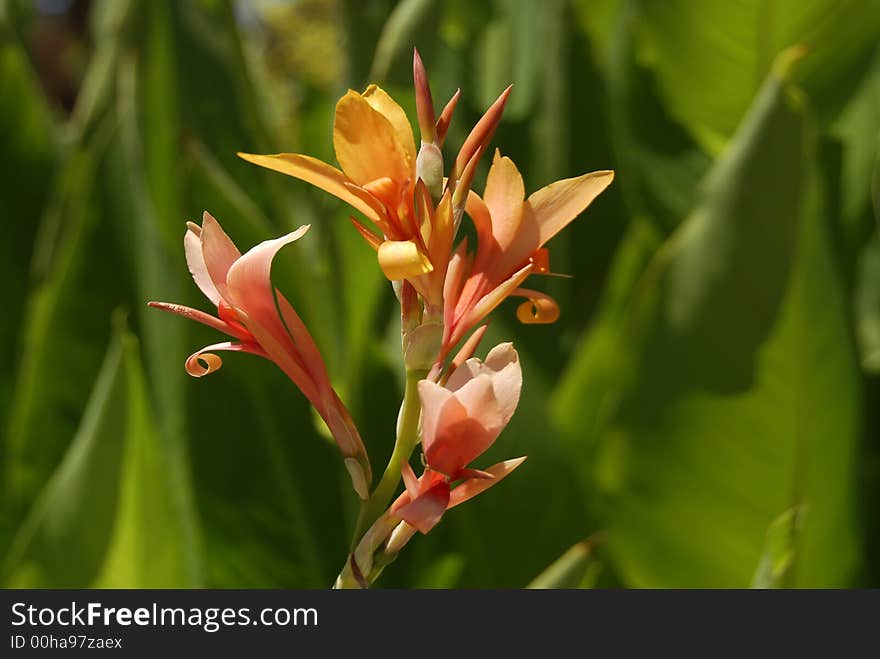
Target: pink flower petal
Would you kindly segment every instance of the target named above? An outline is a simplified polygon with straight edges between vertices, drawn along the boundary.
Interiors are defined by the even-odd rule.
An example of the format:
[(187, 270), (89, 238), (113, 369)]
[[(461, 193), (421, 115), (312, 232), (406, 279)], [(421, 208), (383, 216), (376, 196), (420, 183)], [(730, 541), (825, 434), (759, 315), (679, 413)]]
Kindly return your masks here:
[(423, 436), (423, 448), (428, 466), (450, 477), (456, 474), (487, 449), (497, 438), (504, 426), (494, 396), (491, 379), (486, 375), (473, 380), (457, 392), (442, 406), (437, 414), (433, 437), (427, 430)]
[(483, 324), (474, 331), (451, 361), (449, 371), (447, 375), (447, 380), (463, 364), (472, 357), (488, 328), (488, 324)]
[(222, 298), (220, 294), (209, 275), (203, 254), (201, 240), (201, 227), (194, 223), (187, 221), (187, 230), (184, 237), (184, 244), (186, 261), (190, 272), (196, 285), (215, 306), (219, 305)]
[(474, 358), (469, 359), (449, 378), (446, 387), (455, 392), (467, 387), (468, 383), (481, 376), (489, 376), (492, 386), (495, 406), (498, 411), (502, 427), (506, 425), (512, 417), (518, 404), (522, 383), (522, 374), (517, 353), (510, 342), (497, 345), (489, 353), (484, 363)]
[(240, 252), (212, 215), (206, 211), (203, 214), (203, 221), (200, 235), (203, 259), (208, 275), (221, 297), (226, 297), (227, 274), (230, 268), (241, 256)]
[(406, 492), (409, 496), (411, 500), (416, 498), (418, 495), (418, 480), (409, 462), (408, 461), (404, 461), (401, 466), (401, 472)]
[(321, 390), (329, 390), (331, 386), (325, 363), (313, 338), (298, 314), (288, 300), (276, 289), (276, 296), (278, 307), (287, 330), (297, 349), (300, 359), (304, 364), (306, 369)]
[(422, 380), (417, 384), (422, 406), (421, 426), (422, 430), (422, 449), (427, 453), (435, 440), (437, 433), (438, 422), (444, 407), (454, 396), (448, 389), (429, 380)]
[(440, 481), (420, 494), (419, 496), (395, 511), (393, 515), (412, 525), (422, 533), (426, 534), (439, 522), (448, 506), (450, 495), (449, 485), (444, 481)]
[(150, 301), (148, 306), (181, 316), (200, 323), (229, 335), (246, 341), (248, 337), (241, 333), (238, 329), (222, 320), (202, 311), (174, 303)]
[(230, 268), (227, 277), (228, 301), (235, 309), (240, 319), (273, 361), (294, 381), (312, 403), (321, 409), (322, 399), (316, 383), (287, 329), (283, 323), (276, 307), (276, 302), (270, 278), (271, 264), (276, 253), (284, 246), (300, 238), (308, 229), (306, 225), (293, 232), (280, 238), (263, 242), (251, 249)]

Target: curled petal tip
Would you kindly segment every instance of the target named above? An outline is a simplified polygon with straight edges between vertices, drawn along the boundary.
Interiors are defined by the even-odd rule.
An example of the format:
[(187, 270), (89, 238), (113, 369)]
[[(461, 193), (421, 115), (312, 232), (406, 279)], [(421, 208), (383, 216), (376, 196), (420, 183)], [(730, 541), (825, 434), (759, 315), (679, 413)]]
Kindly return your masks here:
[(550, 296), (540, 292), (527, 289), (516, 289), (511, 295), (524, 297), (528, 300), (519, 305), (516, 312), (518, 320), (524, 324), (551, 324), (557, 321), (560, 315), (560, 309), (558, 303)]
[(220, 369), (222, 365), (222, 360), (219, 356), (212, 353), (196, 353), (188, 358), (185, 364), (185, 368), (188, 374), (197, 378), (203, 377)]

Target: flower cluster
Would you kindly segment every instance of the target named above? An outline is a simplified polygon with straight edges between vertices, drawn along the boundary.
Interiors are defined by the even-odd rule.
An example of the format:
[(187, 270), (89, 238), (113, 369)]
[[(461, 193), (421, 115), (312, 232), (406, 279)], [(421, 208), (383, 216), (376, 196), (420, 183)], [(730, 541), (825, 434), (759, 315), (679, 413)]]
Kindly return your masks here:
[[(338, 168), (306, 155), (285, 153), (272, 155), (238, 154), (245, 160), (308, 182), (338, 197), (362, 216), (349, 218), (377, 256), (378, 264), (400, 301), (402, 346), (408, 381), (391, 458), (380, 480), (374, 484), (369, 459), (353, 419), (333, 388), (318, 347), (292, 305), (271, 283), (271, 262), (282, 247), (303, 238), (309, 226), (258, 245), (242, 255), (211, 214), (205, 213), (201, 227), (189, 222), (184, 241), (187, 262), (195, 283), (216, 307), (216, 316), (176, 304), (152, 301), (150, 305), (201, 322), (229, 336), (232, 340), (204, 347), (186, 359), (186, 371), (198, 378), (217, 370), (222, 362), (216, 351), (231, 350), (257, 354), (276, 363), (315, 407), (336, 441), (362, 505), (352, 551), (335, 585), (367, 587), (417, 530), (427, 534), (448, 510), (495, 484), (520, 465), (525, 458), (508, 460), (482, 470), (469, 466), (492, 445), (511, 418), (519, 401), (522, 375), (516, 351), (510, 343), (498, 344), (483, 361), (473, 357), (485, 332), (484, 320), (505, 298), (525, 297), (516, 314), (525, 323), (551, 323), (560, 315), (558, 305), (548, 295), (521, 286), (530, 275), (549, 273), (548, 241), (576, 217), (612, 182), (613, 171), (598, 171), (559, 181), (526, 196), (522, 176), (512, 160), (495, 151), (482, 196), (472, 190), (475, 172), (495, 133), (511, 88), (505, 89), (468, 134), (446, 175), (442, 151), (459, 96), (457, 91), (437, 116), (424, 67), (416, 51), (413, 66), (420, 136), (418, 150), (410, 122), (402, 109), (382, 88), (371, 84), (362, 94), (350, 90), (336, 105), (333, 138)], [(464, 215), (475, 225), (476, 246), (457, 236)], [(417, 477), (409, 460), (420, 442), (424, 469)], [(402, 478), (405, 490), (394, 500)]]

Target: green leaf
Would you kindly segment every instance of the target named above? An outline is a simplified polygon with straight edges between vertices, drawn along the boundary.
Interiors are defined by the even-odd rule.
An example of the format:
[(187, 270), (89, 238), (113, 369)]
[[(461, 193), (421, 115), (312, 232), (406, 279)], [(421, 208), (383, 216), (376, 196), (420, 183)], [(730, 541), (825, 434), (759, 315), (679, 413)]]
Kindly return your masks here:
[[(94, 182), (97, 164), (107, 142), (109, 123), (88, 147), (69, 155), (53, 187), (51, 198), (42, 218), (32, 266), (35, 270), (18, 345), (19, 354), (8, 424), (6, 493), (15, 517), (40, 489), (57, 464), (75, 428), (87, 393), (80, 383), (92, 381), (101, 361), (101, 342), (109, 335), (109, 315), (126, 282), (115, 251), (103, 233), (99, 231)], [(93, 251), (104, 254), (103, 260), (89, 258)], [(83, 290), (91, 290), (89, 297), (77, 293)]]
[(841, 143), (843, 148), (840, 182), (841, 206), (841, 218), (845, 238), (850, 245), (862, 246), (864, 237), (876, 227), (876, 212), (871, 203), (871, 188), (880, 169), (880, 53), (877, 54), (871, 69), (857, 92), (853, 96), (830, 131)]
[(426, 18), (434, 4), (434, 0), (399, 0), (384, 25), (378, 41), (369, 77), (372, 82), (381, 82), (386, 78), (393, 62), (398, 56), (410, 54), (416, 30)]
[(801, 505), (792, 508), (784, 512), (771, 523), (767, 531), (765, 546), (752, 581), (752, 587), (761, 589), (778, 588), (785, 587), (787, 578), (795, 561), (795, 549), (800, 529), (806, 512), (805, 506)]
[(133, 335), (123, 334), (123, 342), (126, 394), (126, 422), (122, 460), (117, 470), (118, 482), (117, 505), (112, 535), (105, 552), (100, 570), (91, 586), (137, 588), (197, 587), (203, 583), (202, 565), (189, 504), (189, 493), (179, 491), (183, 486), (179, 476), (179, 451), (161, 436), (149, 400), (147, 384), (138, 353), (138, 344)]
[(455, 588), (459, 582), (464, 567), (465, 559), (461, 554), (455, 553), (441, 555), (421, 572), (417, 581), (413, 584), (413, 588), (428, 589), (446, 589)]
[(635, 220), (630, 225), (617, 251), (594, 322), (578, 343), (578, 349), (572, 356), (552, 395), (551, 414), (555, 429), (583, 451), (593, 445), (601, 417), (613, 403), (616, 391), (627, 381), (628, 361), (633, 346), (628, 334), (628, 321), (637, 284), (660, 243), (660, 236), (648, 221)]
[(520, 120), (530, 113), (538, 99), (541, 80), (545, 67), (552, 66), (547, 49), (541, 45), (554, 36), (553, 29), (554, 17), (559, 11), (559, 0), (540, 2), (518, 2), (514, 0), (495, 0), (495, 17), (489, 22), (477, 43), (475, 67), (478, 77), (479, 106), (484, 108), (489, 106), (508, 85), (515, 84), (515, 90), (505, 108), (505, 119), (512, 121)]
[(842, 107), (880, 40), (880, 15), (873, 0), (790, 0), (729, 2), (725, 0), (652, 2), (642, 0), (639, 5), (643, 13), (644, 48), (643, 55), (656, 72), (665, 101), (670, 111), (710, 153), (718, 153), (734, 132), (776, 56), (784, 49), (799, 44), (805, 45), (810, 51), (801, 74), (804, 88), (816, 102), (821, 114), (831, 116)]
[(862, 367), (867, 373), (880, 374), (880, 238), (876, 233), (860, 254), (856, 295), (856, 326)]
[[(40, 216), (50, 194), (51, 185), (34, 185), (33, 181), (47, 181), (51, 179), (58, 151), (57, 130), (36, 76), (30, 67), (26, 54), (9, 23), (5, 7), (0, 9), (0, 88), (4, 89), (0, 103), (0, 141), (4, 146), (5, 155), (0, 164), (0, 196), (4, 201), (4, 238), (0, 246), (0, 278), (4, 283), (4, 311), (0, 320), (0, 363), (5, 365), (0, 380), (0, 425), (7, 423), (13, 388), (12, 373), (17, 351), (16, 340), (24, 314), (28, 288), (30, 257)], [(3, 440), (0, 444), (0, 470), (8, 447)]]
[(36, 499), (3, 564), (2, 582), (9, 587), (70, 586), (90, 584), (97, 573), (111, 532), (118, 481), (118, 470), (123, 448), (126, 409), (122, 342), (117, 338), (111, 343), (85, 410), (82, 421), (61, 464), (55, 472), (40, 497)]
[(613, 0), (602, 2), (596, 9), (592, 3), (581, 8), (583, 28), (591, 41), (593, 54), (607, 89), (607, 122), (617, 162), (615, 186), (620, 187), (631, 213), (646, 216), (666, 232), (671, 231), (692, 208), (695, 202), (697, 186), (711, 163), (710, 158), (673, 116), (657, 88), (656, 76), (637, 59), (640, 15), (636, 3)]
[(121, 329), (111, 344), (79, 428), (61, 464), (33, 505), (3, 565), (3, 582), (13, 587), (175, 587), (199, 585), (198, 556), (174, 490), (177, 486), (170, 463), (173, 458), (153, 422), (136, 339)]
[(641, 282), (641, 303), (631, 319), (642, 340), (633, 379), (612, 412), (602, 436), (598, 461), (610, 556), (626, 584), (634, 586), (746, 586), (761, 555), (766, 530), (779, 511), (805, 502), (811, 510), (798, 546), (792, 584), (807, 586), (847, 586), (860, 566), (860, 534), (856, 505), (855, 453), (859, 432), (858, 376), (840, 278), (829, 247), (822, 190), (813, 165), (815, 148), (799, 96), (774, 74), (767, 81), (734, 140), (711, 171), (696, 209), (683, 223)]
[(596, 565), (594, 558), (595, 540), (588, 539), (576, 544), (550, 565), (526, 587), (530, 589), (551, 589), (584, 587), (584, 583), (591, 575), (591, 571)]

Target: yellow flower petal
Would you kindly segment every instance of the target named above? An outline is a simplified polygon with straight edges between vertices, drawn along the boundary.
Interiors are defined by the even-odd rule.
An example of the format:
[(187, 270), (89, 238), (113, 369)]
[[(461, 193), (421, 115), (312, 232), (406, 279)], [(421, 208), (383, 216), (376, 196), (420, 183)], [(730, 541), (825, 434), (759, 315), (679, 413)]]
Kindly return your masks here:
[(403, 109), (381, 88), (376, 85), (369, 85), (362, 96), (371, 106), (388, 120), (394, 129), (401, 144), (406, 151), (409, 158), (413, 161), (417, 158), (414, 136), (411, 125)]
[(402, 142), (399, 132), (390, 119), (372, 106), (369, 100), (351, 90), (337, 103), (334, 125), (334, 144), (337, 160), (346, 176), (359, 186), (386, 176), (400, 186), (413, 183), (415, 162), (414, 144), (410, 143), (409, 148)]
[(383, 272), (388, 279), (393, 281), (413, 278), (430, 272), (434, 269), (427, 257), (421, 252), (413, 241), (385, 241), (380, 245), (377, 253), (378, 261)]

